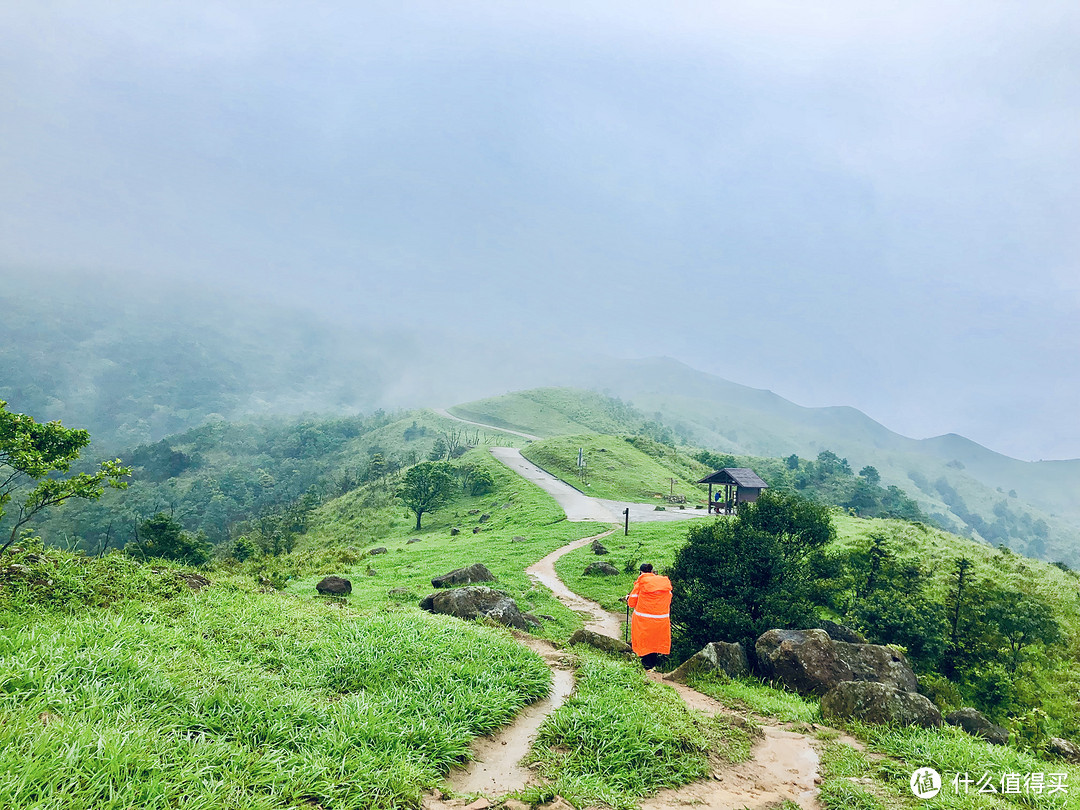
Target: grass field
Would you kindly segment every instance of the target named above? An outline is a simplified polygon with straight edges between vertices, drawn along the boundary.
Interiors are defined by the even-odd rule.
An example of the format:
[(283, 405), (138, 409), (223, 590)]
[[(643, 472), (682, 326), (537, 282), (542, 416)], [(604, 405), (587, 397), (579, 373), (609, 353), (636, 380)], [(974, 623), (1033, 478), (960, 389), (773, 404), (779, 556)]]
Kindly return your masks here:
[[(607, 435), (578, 435), (553, 438), (531, 444), (523, 450), (523, 455), (537, 465), (594, 497), (627, 501), (666, 503), (663, 497), (672, 494), (684, 496), (690, 506), (706, 502), (707, 490), (693, 482), (711, 471), (689, 457), (638, 436), (635, 441), (655, 452), (655, 456), (642, 451), (622, 437)], [(577, 465), (579, 449), (583, 449), (587, 470), (587, 483), (579, 475)]]
[(195, 594), (184, 587), (168, 598), (136, 592), (120, 598), (125, 588), (142, 580), (137, 570), (130, 579), (112, 577), (118, 600), (109, 608), (26, 612), (9, 603), (0, 615), (0, 806), (16, 808), (276, 808), (297, 806), (355, 808), (415, 806), (421, 792), (465, 756), (471, 739), (508, 721), (521, 707), (547, 693), (550, 679), (545, 664), (501, 631), (405, 609), (375, 611), (275, 592), (259, 593), (249, 579), (214, 575), (214, 586)]

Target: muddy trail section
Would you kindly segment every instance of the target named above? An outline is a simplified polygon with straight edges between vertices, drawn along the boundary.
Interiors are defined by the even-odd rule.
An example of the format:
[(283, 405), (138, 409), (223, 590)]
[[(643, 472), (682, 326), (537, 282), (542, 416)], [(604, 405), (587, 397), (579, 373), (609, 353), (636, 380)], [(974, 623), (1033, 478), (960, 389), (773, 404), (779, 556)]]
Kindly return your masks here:
[[(821, 810), (817, 797), (819, 757), (810, 737), (763, 718), (754, 718), (761, 732), (752, 748), (750, 759), (737, 765), (717, 764), (709, 778), (674, 789), (665, 789), (642, 801), (642, 810), (663, 810), (692, 807), (704, 810), (764, 810), (789, 800), (805, 810)], [(454, 794), (483, 794), (491, 803), (540, 780), (534, 772), (520, 764), (544, 719), (558, 708), (572, 692), (575, 684), (569, 656), (547, 641), (521, 635), (520, 640), (543, 657), (553, 673), (552, 695), (524, 709), (513, 722), (495, 735), (478, 739), (473, 746), (473, 761), (448, 775), (444, 787)], [(612, 533), (615, 529), (565, 545), (525, 569), (533, 580), (549, 588), (560, 601), (583, 617), (586, 629), (616, 638), (622, 638), (624, 618), (569, 590), (555, 573), (554, 564), (562, 556)], [(743, 716), (715, 700), (680, 683), (665, 680), (659, 673), (649, 672), (648, 678), (674, 688), (689, 708), (713, 716), (720, 714)], [(447, 799), (432, 794), (423, 801), (426, 810), (446, 810), (468, 806), (466, 799)]]

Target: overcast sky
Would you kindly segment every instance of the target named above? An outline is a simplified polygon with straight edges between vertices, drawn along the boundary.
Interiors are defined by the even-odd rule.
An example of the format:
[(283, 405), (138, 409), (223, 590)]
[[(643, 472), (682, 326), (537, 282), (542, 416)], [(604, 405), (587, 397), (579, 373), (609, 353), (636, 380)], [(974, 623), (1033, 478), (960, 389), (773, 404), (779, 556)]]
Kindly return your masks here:
[(803, 405), (851, 405), (910, 437), (956, 432), (1021, 459), (1080, 457), (1080, 4), (1069, 2), (570, 3), (446, 2), (63, 2), (0, 0), (0, 272), (49, 267), (189, 281), (241, 298), (253, 285), (329, 318), (461, 331), (564, 350), (631, 357), (667, 354), (736, 382), (770, 389)]

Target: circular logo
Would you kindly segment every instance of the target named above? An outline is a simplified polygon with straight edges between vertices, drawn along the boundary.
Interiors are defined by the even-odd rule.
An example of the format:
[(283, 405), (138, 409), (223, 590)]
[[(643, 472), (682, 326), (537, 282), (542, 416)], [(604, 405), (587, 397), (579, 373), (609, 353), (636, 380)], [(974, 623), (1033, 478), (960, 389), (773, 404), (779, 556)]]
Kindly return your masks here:
[(931, 799), (940, 793), (942, 782), (940, 774), (934, 768), (924, 767), (913, 772), (910, 779), (910, 786), (914, 795), (921, 799)]

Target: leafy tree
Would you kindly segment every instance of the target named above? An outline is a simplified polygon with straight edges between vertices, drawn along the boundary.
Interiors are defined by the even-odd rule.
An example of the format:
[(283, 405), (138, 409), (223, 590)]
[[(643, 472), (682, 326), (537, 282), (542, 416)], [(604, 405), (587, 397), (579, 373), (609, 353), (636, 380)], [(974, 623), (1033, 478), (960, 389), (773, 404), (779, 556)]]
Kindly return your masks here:
[(405, 474), (404, 479), (397, 492), (398, 497), (416, 516), (416, 530), (421, 530), (421, 516), (426, 512), (432, 512), (444, 505), (452, 498), (456, 488), (453, 466), (447, 462), (437, 461), (426, 461), (411, 467)]
[(465, 464), (456, 469), (462, 481), (463, 490), (471, 495), (476, 496), (486, 494), (494, 489), (495, 481), (489, 470), (476, 464)]
[(1009, 650), (1008, 672), (1015, 673), (1019, 662), (1020, 655), (1024, 648), (1033, 644), (1053, 645), (1062, 639), (1061, 629), (1050, 606), (1040, 598), (1015, 588), (1001, 588), (986, 610), (986, 617), (996, 628)]
[(39, 423), (29, 416), (6, 411), (6, 402), (0, 400), (0, 519), (4, 518), (8, 504), (18, 495), (20, 500), (14, 518), (9, 538), (0, 549), (0, 554), (14, 543), (21, 529), (45, 508), (62, 504), (71, 497), (92, 500), (100, 498), (105, 487), (124, 488), (128, 485), (122, 479), (130, 475), (130, 469), (122, 466), (119, 459), (102, 462), (98, 472), (64, 475), (91, 439), (86, 430), (64, 428), (58, 421)]
[(436, 440), (428, 456), (428, 461), (438, 461), (445, 460), (449, 453), (449, 449), (446, 440), (440, 436)]
[(874, 466), (866, 465), (859, 472), (860, 476), (865, 479), (868, 484), (875, 487), (879, 484), (881, 479), (879, 471)]
[(794, 471), (799, 469), (799, 458), (796, 454), (792, 454), (785, 459), (785, 464), (788, 470)]
[(170, 515), (164, 512), (159, 512), (139, 525), (138, 542), (129, 543), (125, 550), (129, 553), (137, 553), (146, 557), (157, 557), (193, 565), (205, 564), (210, 558), (212, 546), (201, 532), (196, 535), (183, 531), (182, 526)]
[(769, 628), (805, 626), (813, 617), (811, 559), (835, 533), (827, 509), (795, 495), (770, 492), (763, 493), (756, 503), (745, 505), (736, 517), (691, 527), (685, 545), (680, 549), (669, 572), (673, 585), (672, 616), (681, 652), (689, 653), (715, 640), (741, 641), (751, 651), (756, 637)]

